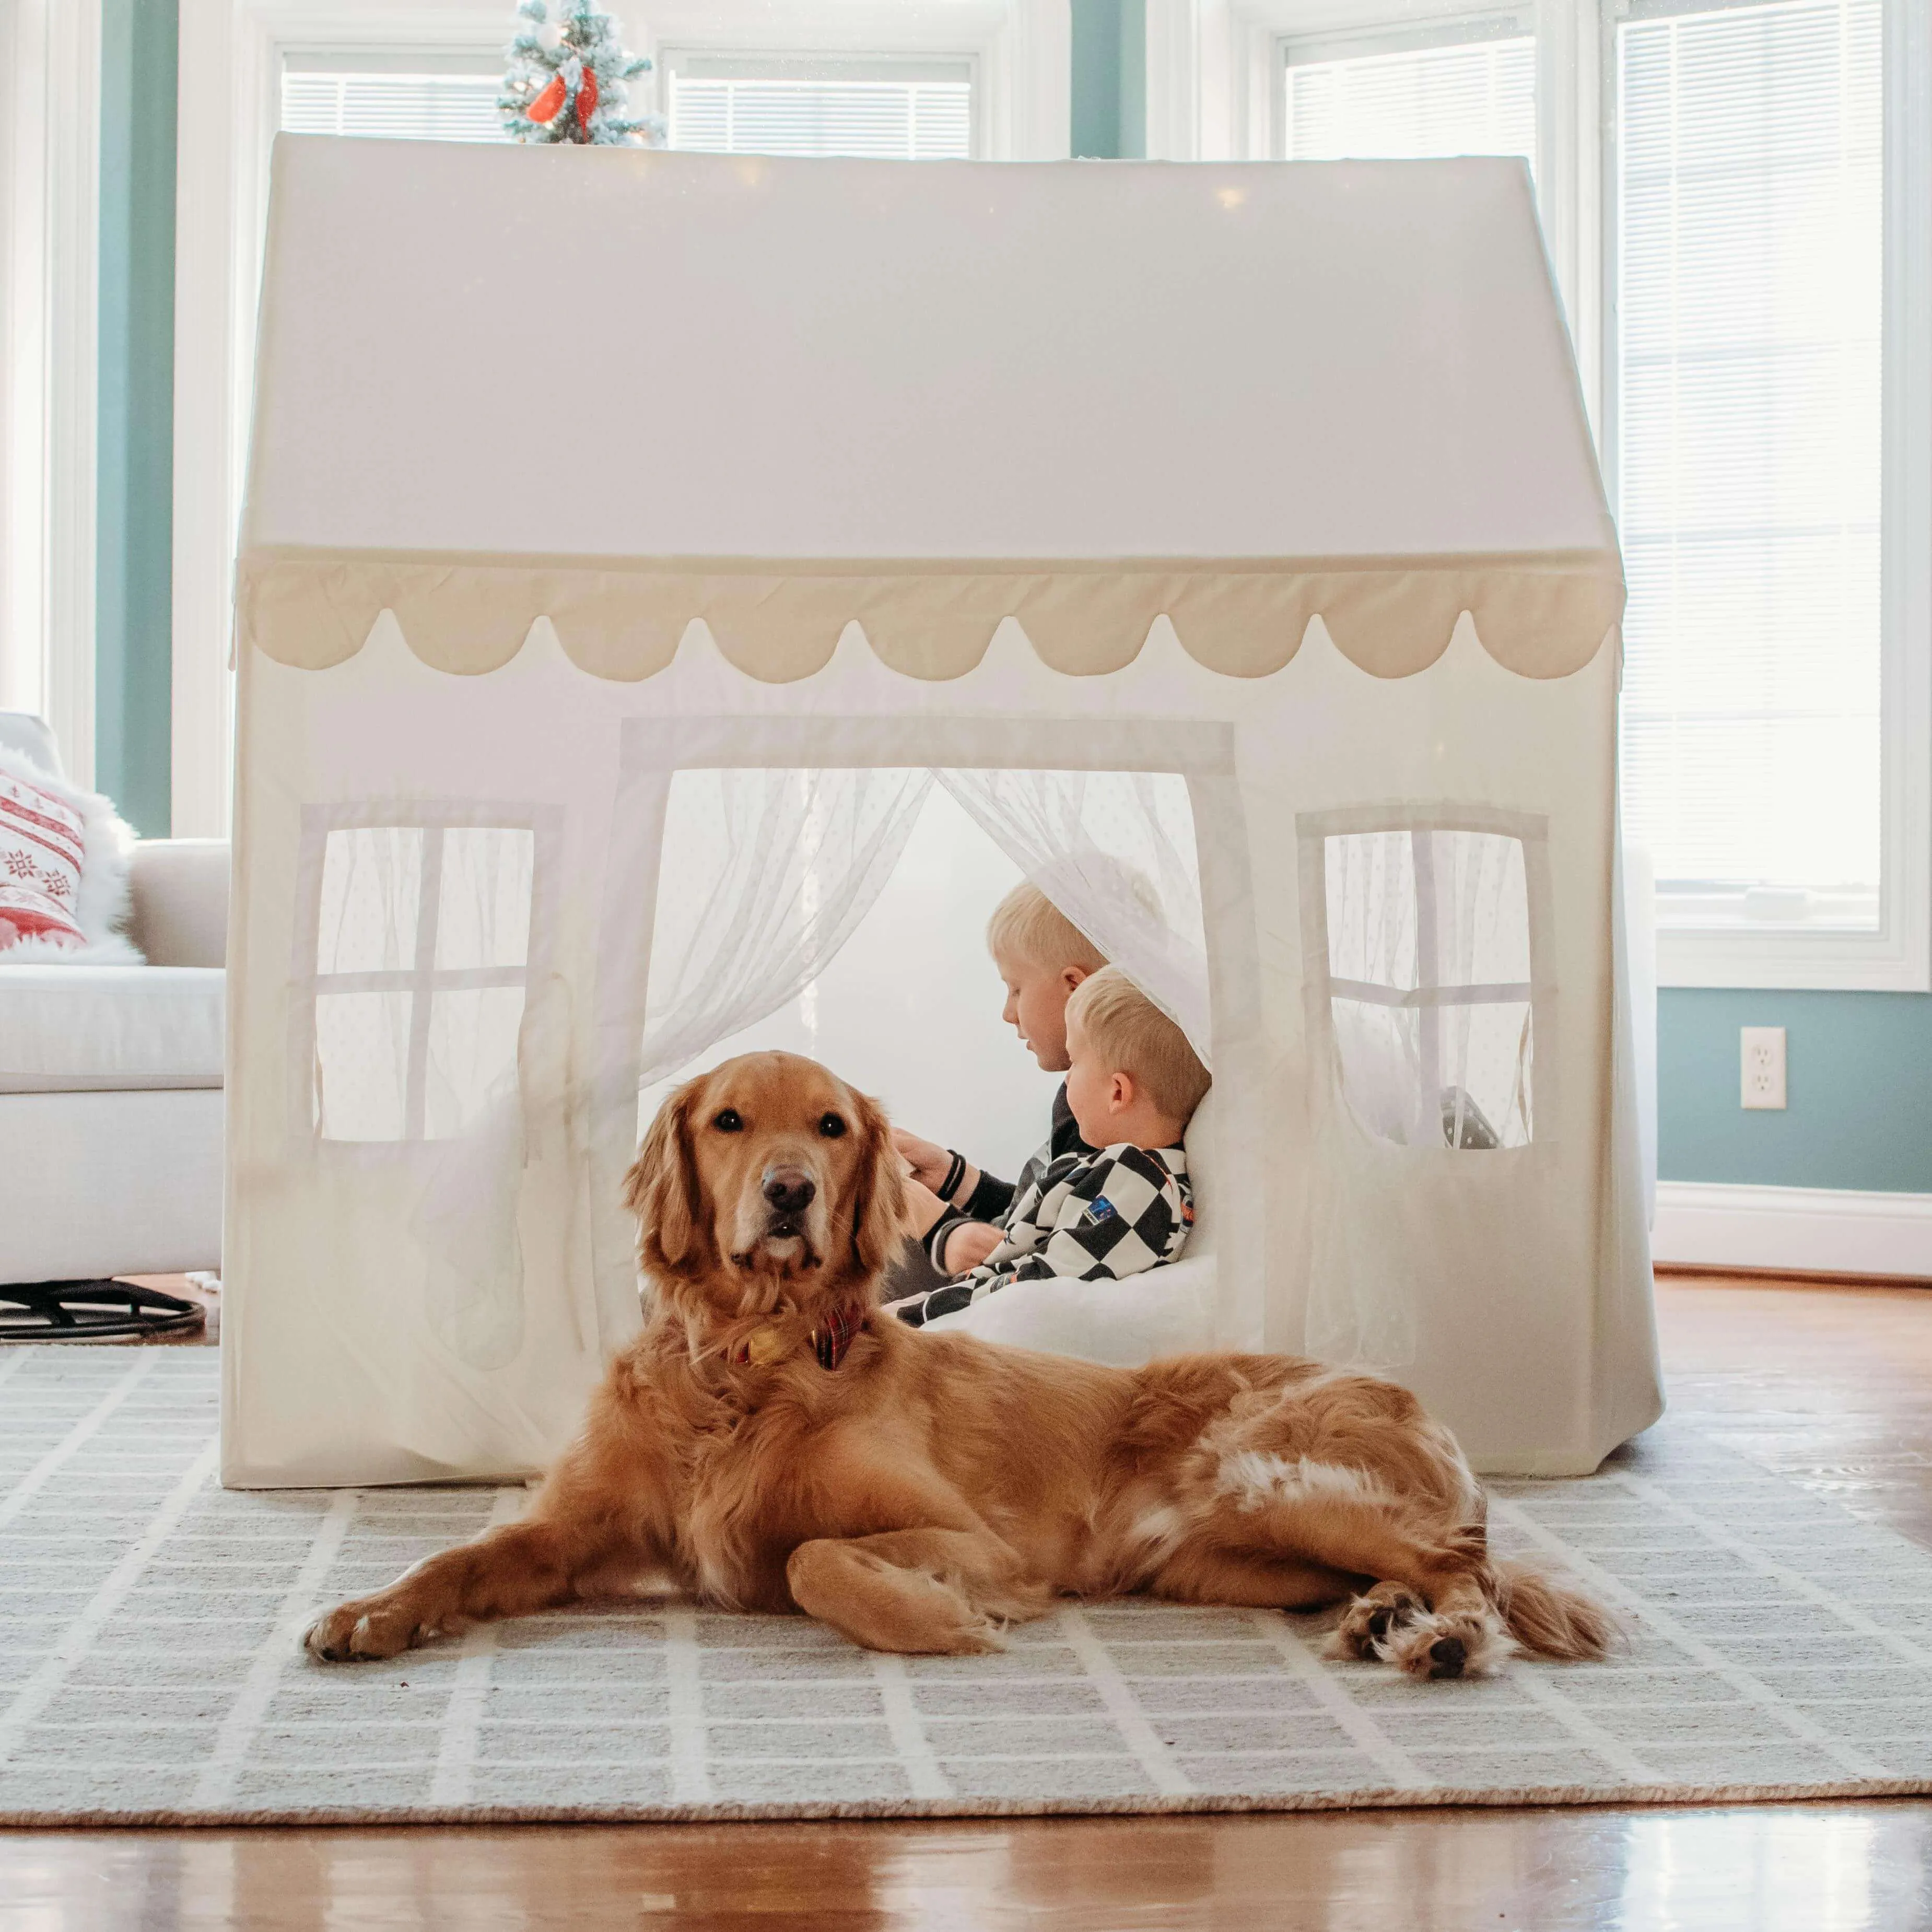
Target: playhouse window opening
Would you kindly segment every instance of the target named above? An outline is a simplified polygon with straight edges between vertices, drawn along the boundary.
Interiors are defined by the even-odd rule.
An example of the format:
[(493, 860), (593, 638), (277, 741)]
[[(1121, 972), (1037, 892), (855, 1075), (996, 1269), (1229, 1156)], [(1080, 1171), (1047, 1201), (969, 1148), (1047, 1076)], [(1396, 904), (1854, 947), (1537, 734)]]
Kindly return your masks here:
[(1010, 1176), (1043, 1138), (1060, 1072), (1042, 1070), (1001, 1017), (1006, 992), (986, 945), (987, 920), (1001, 898), (1030, 873), (1079, 925), (1081, 895), (1132, 872), (1144, 950), (1158, 928), (1165, 951), (1202, 959), (1197, 864), (1186, 781), (1177, 774), (1033, 772), (954, 773), (897, 768), (868, 770), (688, 770), (675, 774), (666, 806), (641, 1066), (640, 1128), (678, 1081), (742, 1052), (776, 1048), (810, 1057), (884, 1102), (895, 1122), (960, 1148), (971, 1160)]
[(324, 838), (316, 928), (310, 1116), (315, 1136), (326, 1142), (440, 1141), (465, 1131), (493, 1088), (513, 1074), (526, 998), (530, 945), (535, 836), (527, 827), (394, 824), (332, 828)]
[(1327, 835), (1323, 842), (1330, 1012), (1344, 1094), (1357, 1120), (1378, 1138), (1400, 1144), (1477, 1151), (1522, 1146), (1534, 1138), (1534, 1016), (1527, 872), (1522, 840), (1502, 833), (1417, 827)]

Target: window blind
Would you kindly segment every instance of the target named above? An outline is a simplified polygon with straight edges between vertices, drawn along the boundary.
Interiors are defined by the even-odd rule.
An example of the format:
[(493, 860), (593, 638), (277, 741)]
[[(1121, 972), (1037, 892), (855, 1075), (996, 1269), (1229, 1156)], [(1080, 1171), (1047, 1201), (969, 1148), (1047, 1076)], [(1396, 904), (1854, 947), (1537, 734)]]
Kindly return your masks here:
[(1665, 914), (1700, 922), (1718, 914), (1867, 925), (1876, 920), (1880, 854), (1880, 350), (1882, 276), (1880, 0), (1786, 0), (1786, 3), (1629, 21), (1618, 27), (1618, 498), (1630, 599), (1626, 626), (1624, 760), (1626, 826), (1654, 855)]
[(672, 148), (714, 152), (923, 159), (966, 158), (971, 154), (972, 88), (970, 80), (814, 79), (811, 77), (690, 75), (673, 70), (669, 75), (668, 142)]
[(1296, 160), (1363, 158), (1415, 158), (1479, 154), (1533, 154), (1536, 140), (1534, 37), (1525, 35), (1317, 60), (1298, 59), (1291, 49), (1286, 69), (1285, 154)]
[(382, 71), (302, 71), (286, 68), (282, 76), (280, 128), (289, 133), (498, 142), (508, 140), (496, 102), (503, 85), (500, 76), (455, 74), (414, 74)]

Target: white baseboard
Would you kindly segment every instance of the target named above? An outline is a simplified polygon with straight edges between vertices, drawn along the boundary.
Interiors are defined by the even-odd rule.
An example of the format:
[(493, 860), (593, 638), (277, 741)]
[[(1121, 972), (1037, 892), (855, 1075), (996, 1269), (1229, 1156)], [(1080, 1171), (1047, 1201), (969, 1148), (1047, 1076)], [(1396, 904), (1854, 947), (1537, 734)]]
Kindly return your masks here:
[(1932, 1281), (1932, 1194), (1659, 1181), (1652, 1239), (1653, 1256), (1658, 1263), (1819, 1273), (1904, 1276)]

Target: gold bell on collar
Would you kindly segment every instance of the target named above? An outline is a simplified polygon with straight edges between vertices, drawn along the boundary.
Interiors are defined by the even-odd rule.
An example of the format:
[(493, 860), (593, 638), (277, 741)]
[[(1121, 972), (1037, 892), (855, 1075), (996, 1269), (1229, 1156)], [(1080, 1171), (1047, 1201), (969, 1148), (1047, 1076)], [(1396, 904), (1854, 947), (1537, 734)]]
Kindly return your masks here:
[(767, 1324), (754, 1330), (740, 1342), (734, 1351), (731, 1359), (737, 1365), (766, 1366), (782, 1359), (788, 1351), (782, 1332), (776, 1324)]

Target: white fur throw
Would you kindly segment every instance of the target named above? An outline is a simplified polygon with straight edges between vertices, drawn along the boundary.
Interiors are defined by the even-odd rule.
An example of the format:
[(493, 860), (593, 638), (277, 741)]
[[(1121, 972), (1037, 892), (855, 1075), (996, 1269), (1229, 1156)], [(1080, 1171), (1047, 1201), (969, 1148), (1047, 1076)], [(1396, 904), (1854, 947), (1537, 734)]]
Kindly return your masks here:
[[(134, 835), (105, 796), (79, 790), (21, 752), (0, 746), (0, 800), (15, 806), (14, 814), (0, 812), (0, 887), (14, 887), (25, 911), (32, 896), (80, 931), (77, 940), (60, 931), (26, 931), (8, 915), (7, 893), (0, 892), (0, 968), (9, 964), (141, 964), (142, 956), (122, 933), (130, 910), (130, 870)], [(33, 814), (33, 792), (56, 801), (79, 820), (80, 853), (77, 880), (64, 856), (22, 836), (21, 825)]]

